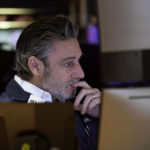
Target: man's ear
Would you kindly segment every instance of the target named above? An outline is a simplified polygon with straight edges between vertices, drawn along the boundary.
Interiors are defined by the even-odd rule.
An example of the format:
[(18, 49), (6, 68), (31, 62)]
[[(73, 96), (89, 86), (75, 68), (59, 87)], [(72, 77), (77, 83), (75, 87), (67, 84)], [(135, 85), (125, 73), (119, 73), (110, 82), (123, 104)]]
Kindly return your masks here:
[(44, 70), (44, 66), (43, 62), (34, 56), (30, 56), (32, 57), (29, 57), (28, 62), (28, 66), (30, 70), (34, 76), (41, 76), (42, 75)]

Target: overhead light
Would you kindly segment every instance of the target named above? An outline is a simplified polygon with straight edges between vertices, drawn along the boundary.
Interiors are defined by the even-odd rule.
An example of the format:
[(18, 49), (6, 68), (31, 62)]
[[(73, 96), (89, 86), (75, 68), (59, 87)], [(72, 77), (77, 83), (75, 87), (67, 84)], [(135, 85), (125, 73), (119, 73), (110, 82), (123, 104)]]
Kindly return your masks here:
[(0, 21), (0, 29), (4, 29), (15, 28), (24, 28), (28, 25), (32, 23), (32, 21)]
[(29, 14), (33, 14), (37, 12), (37, 10), (36, 9), (24, 8), (0, 8), (0, 15), (15, 15), (20, 14), (18, 15), (24, 14), (22, 15)]

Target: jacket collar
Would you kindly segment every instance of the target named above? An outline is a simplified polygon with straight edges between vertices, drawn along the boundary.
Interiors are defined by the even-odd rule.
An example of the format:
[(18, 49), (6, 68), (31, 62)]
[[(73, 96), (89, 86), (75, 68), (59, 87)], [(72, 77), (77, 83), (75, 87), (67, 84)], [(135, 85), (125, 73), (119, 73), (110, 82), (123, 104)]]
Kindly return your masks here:
[(14, 102), (27, 102), (30, 96), (30, 93), (24, 91), (14, 79), (11, 79), (11, 80), (8, 84), (6, 88), (6, 90), (9, 96), (12, 100)]

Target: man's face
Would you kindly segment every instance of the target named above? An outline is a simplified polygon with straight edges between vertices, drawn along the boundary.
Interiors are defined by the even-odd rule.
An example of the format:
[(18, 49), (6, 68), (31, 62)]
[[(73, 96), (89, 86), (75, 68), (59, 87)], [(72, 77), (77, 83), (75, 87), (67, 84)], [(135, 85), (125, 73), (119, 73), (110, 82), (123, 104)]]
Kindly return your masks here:
[(51, 93), (52, 96), (60, 101), (64, 102), (66, 100), (74, 97), (76, 93), (76, 88), (72, 85), (77, 82), (81, 79), (84, 78), (84, 73), (80, 65), (79, 60), (82, 54), (78, 41), (75, 39), (68, 39), (70, 40), (60, 41), (54, 42), (53, 45), (54, 50), (48, 57), (48, 61), (47, 59), (48, 65), (49, 66), (45, 68), (44, 71), (42, 82), (42, 85), (43, 89)]

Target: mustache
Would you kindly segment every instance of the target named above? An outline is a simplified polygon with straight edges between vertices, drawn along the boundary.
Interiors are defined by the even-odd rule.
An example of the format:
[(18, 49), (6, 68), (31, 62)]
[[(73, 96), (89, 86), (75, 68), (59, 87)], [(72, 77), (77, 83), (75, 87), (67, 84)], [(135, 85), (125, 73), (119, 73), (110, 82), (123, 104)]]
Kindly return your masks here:
[(80, 79), (75, 79), (73, 80), (68, 83), (67, 83), (66, 87), (70, 86), (80, 81)]

